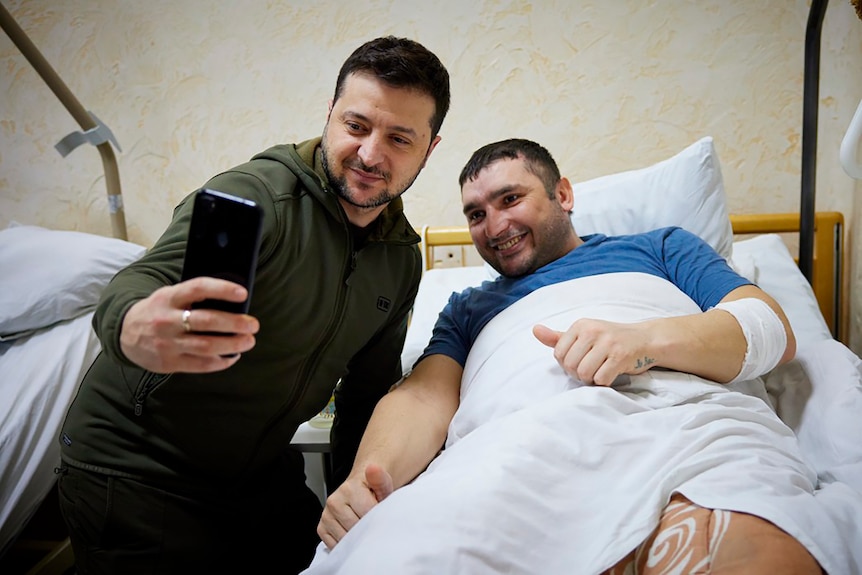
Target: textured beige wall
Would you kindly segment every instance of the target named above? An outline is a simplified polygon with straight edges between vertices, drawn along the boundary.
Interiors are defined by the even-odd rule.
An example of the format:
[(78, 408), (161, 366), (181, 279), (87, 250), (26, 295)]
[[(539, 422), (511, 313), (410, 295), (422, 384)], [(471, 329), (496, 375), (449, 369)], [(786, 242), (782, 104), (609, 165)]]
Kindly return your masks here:
[[(149, 246), (167, 223), (173, 205), (213, 174), (242, 161), (271, 144), (319, 135), (338, 67), (353, 48), (370, 37), (386, 34), (414, 37), (437, 53), (452, 73), (453, 106), (441, 133), (443, 141), (405, 200), (413, 224), (462, 224), (456, 175), (473, 149), (494, 139), (519, 135), (541, 141), (554, 153), (563, 171), (575, 181), (646, 165), (670, 155), (704, 135), (713, 135), (721, 159), (731, 212), (797, 211), (800, 174), (804, 34), (810, 6), (806, 0), (724, 0), (718, 3), (689, 0), (574, 0), (400, 1), (394, 0), (245, 2), (93, 0), (1, 0), (86, 107), (111, 126), (124, 151), (118, 154), (130, 239)], [(0, 34), (0, 227), (14, 221), (110, 234), (101, 163), (93, 147), (80, 148), (63, 160), (52, 146), (77, 126), (5, 35)], [(846, 0), (832, 0), (823, 25), (817, 194), (817, 209), (843, 211), (850, 227), (853, 349), (862, 353), (862, 231), (854, 224), (862, 212), (862, 185), (845, 175), (837, 161), (840, 141), (862, 95), (862, 25)]]

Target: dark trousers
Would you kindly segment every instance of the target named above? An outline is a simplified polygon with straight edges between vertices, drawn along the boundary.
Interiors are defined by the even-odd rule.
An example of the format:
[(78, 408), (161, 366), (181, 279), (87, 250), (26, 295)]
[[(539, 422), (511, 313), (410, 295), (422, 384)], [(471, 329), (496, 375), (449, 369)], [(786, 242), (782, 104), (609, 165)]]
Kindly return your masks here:
[(244, 493), (218, 496), (168, 491), (133, 480), (84, 471), (63, 465), (58, 483), (61, 509), (69, 531), (78, 574), (222, 574), (271, 573), (296, 574), (308, 566), (319, 541), (315, 530), (322, 510), (318, 497), (304, 484), (304, 475), (271, 477), (262, 484), (252, 485)]

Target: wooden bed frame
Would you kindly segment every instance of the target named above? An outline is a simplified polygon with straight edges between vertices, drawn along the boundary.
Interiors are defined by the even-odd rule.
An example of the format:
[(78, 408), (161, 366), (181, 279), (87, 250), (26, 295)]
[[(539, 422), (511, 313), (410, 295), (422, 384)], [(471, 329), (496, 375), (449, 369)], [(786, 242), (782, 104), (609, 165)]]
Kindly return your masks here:
[[(843, 300), (844, 278), (844, 218), (840, 212), (817, 212), (815, 216), (814, 233), (814, 251), (811, 284), (822, 313), (831, 332), (836, 339), (843, 341), (847, 338), (847, 311)], [(796, 213), (776, 213), (769, 214), (731, 215), (730, 218), (734, 234), (741, 236), (769, 233), (800, 233), (800, 215)], [(434, 251), (436, 247), (462, 246), (461, 261), (467, 261), (467, 250), (474, 249), (467, 226), (459, 227), (425, 227), (422, 232), (423, 254), (426, 270), (434, 266)]]

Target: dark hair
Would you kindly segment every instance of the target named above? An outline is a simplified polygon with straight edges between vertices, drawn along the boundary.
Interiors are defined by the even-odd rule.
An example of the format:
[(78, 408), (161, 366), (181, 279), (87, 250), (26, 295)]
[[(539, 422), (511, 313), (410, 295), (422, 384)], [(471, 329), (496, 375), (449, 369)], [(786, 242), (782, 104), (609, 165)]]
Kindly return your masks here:
[(342, 65), (337, 80), (333, 101), (337, 101), (341, 94), (347, 77), (353, 73), (367, 73), (394, 87), (415, 89), (432, 97), (435, 102), (435, 113), (431, 119), (432, 139), (438, 134), (449, 108), (450, 100), (449, 74), (437, 56), (418, 43), (410, 39), (388, 36), (369, 41), (357, 48)]
[(532, 141), (524, 139), (508, 139), (486, 145), (476, 150), (462, 170), (458, 180), (461, 187), (469, 180), (474, 180), (482, 170), (497, 161), (504, 159), (513, 159), (524, 158), (526, 170), (538, 177), (542, 182), (548, 195), (553, 199), (556, 187), (561, 178), (559, 169), (555, 161), (547, 149)]

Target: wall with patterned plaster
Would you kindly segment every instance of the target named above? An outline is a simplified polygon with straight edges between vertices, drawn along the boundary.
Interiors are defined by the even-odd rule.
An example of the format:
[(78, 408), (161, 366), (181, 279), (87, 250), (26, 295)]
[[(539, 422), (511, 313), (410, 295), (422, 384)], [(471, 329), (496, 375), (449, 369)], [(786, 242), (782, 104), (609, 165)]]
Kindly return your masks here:
[[(123, 149), (118, 158), (130, 239), (149, 246), (168, 222), (173, 205), (213, 174), (245, 160), (267, 146), (320, 135), (339, 64), (357, 45), (372, 37), (389, 34), (413, 37), (437, 53), (452, 73), (452, 109), (441, 132), (443, 140), (404, 201), (413, 224), (462, 224), (456, 175), (473, 149), (492, 140), (514, 136), (536, 139), (549, 148), (572, 181), (644, 166), (669, 156), (704, 135), (712, 135), (721, 160), (730, 208), (733, 213), (799, 210), (804, 39), (810, 1), (800, 0), (698, 2), (693, 0), (507, 0), (418, 2), (392, 0), (251, 2), (91, 0), (1, 0), (79, 99), (112, 129)], [(81, 147), (63, 160), (52, 146), (78, 127), (5, 34), (0, 34), (0, 227), (12, 221), (110, 234), (101, 161), (93, 147)], [(862, 354), (862, 232), (856, 224), (862, 211), (862, 185), (848, 177), (838, 165), (839, 143), (862, 96), (862, 24), (847, 1), (832, 0), (823, 23), (817, 175), (817, 209), (842, 211), (847, 219), (850, 252), (851, 348)]]

